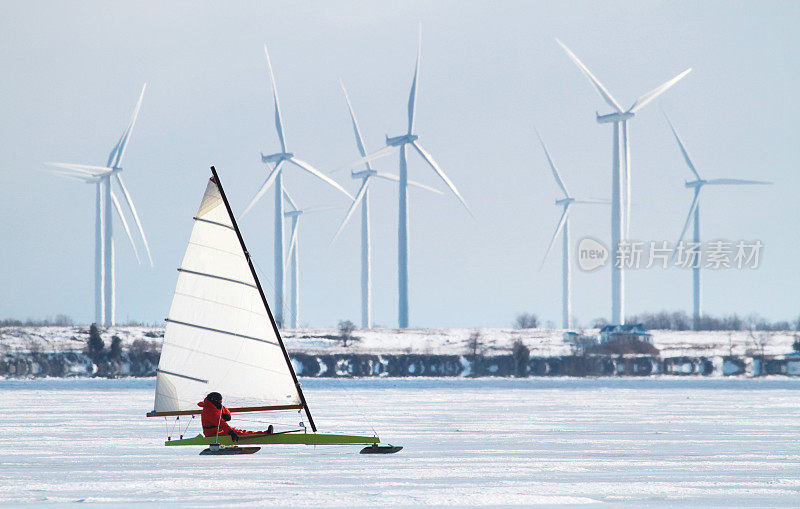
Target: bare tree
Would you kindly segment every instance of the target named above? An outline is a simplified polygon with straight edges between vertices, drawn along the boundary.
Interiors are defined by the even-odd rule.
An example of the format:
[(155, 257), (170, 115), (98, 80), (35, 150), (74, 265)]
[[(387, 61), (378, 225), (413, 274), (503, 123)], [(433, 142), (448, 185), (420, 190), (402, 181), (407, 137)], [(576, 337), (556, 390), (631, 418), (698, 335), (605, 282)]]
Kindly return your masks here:
[(483, 354), (485, 350), (485, 344), (482, 337), (481, 333), (478, 331), (474, 331), (470, 336), (470, 337), (467, 341), (467, 348), (468, 354), (472, 356), (473, 358)]
[(733, 358), (733, 352), (732, 337), (732, 333), (730, 332), (728, 333), (729, 351), (729, 357)]
[(155, 341), (150, 341), (142, 339), (136, 339), (130, 344), (129, 351), (135, 352), (137, 355), (142, 355), (148, 352), (160, 353), (161, 348), (159, 343)]
[(354, 336), (353, 333), (356, 328), (355, 324), (349, 320), (344, 320), (339, 322), (338, 326), (339, 332), (339, 336), (335, 340), (341, 343), (343, 347), (347, 348), (349, 343), (354, 343), (361, 340), (359, 338)]
[(62, 326), (70, 326), (74, 325), (73, 320), (68, 316), (64, 314), (57, 314), (53, 321), (53, 325)]
[(514, 327), (518, 329), (528, 329), (537, 328), (539, 324), (539, 320), (536, 314), (530, 313), (519, 313), (514, 322)]
[(766, 374), (766, 363), (765, 352), (766, 348), (772, 344), (774, 333), (775, 332), (762, 330), (757, 331), (751, 326), (748, 333), (756, 354), (760, 360), (760, 367), (758, 376), (762, 376)]

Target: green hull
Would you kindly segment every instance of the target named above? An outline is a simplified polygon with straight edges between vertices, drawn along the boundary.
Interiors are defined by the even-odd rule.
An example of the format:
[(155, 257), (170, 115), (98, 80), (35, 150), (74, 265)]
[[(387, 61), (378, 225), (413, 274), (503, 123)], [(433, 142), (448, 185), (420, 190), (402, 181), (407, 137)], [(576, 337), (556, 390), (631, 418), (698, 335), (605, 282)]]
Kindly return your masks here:
[[(309, 433), (279, 433), (268, 435), (260, 435), (253, 437), (241, 435), (237, 444), (241, 446), (256, 444), (287, 444), (320, 445), (365, 444), (371, 444), (381, 442), (378, 437)], [(208, 437), (198, 434), (196, 437), (178, 440), (165, 441), (165, 446), (204, 445), (209, 445), (217, 442), (224, 445), (232, 445), (230, 436)]]

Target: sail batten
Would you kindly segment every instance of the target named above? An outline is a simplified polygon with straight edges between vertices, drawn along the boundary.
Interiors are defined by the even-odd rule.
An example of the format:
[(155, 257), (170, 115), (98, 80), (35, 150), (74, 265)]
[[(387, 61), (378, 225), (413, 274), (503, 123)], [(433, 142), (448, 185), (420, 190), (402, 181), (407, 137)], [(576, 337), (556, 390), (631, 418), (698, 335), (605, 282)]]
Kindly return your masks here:
[(205, 380), (173, 372), (168, 371), (161, 369), (157, 369), (158, 374), (159, 373), (163, 373), (169, 375), (178, 377), (203, 383), (208, 383), (208, 380)]
[(245, 285), (257, 289), (257, 287), (250, 283), (229, 278), (213, 274), (199, 272), (186, 269), (182, 268), (178, 268), (177, 270), (184, 273), (200, 276), (213, 278), (229, 282)]
[(197, 217), (192, 218), (196, 221), (199, 221), (214, 225), (219, 226), (233, 230), (235, 229), (231, 226), (221, 223)]
[(178, 280), (167, 320), (161, 356), (157, 373), (155, 401), (153, 415), (179, 415), (198, 412), (197, 404), (212, 390), (223, 394), (228, 408), (304, 408), (304, 400), (269, 312), (232, 217), (215, 180), (210, 179), (196, 216), (183, 260), (178, 269)]
[(262, 342), (271, 344), (276, 346), (280, 346), (277, 342), (255, 337), (239, 334), (234, 332), (221, 330), (208, 327), (200, 325), (183, 322), (167, 318), (165, 321), (189, 327), (191, 327), (209, 331), (219, 333)]

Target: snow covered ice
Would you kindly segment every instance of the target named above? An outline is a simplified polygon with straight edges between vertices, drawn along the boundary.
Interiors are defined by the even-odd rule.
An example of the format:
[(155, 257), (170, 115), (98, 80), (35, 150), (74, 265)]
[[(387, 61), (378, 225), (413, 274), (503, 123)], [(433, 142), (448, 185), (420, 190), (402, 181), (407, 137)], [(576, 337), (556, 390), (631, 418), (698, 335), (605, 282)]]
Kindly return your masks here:
[[(0, 504), (42, 504), (70, 502), (164, 506), (325, 506), (586, 504), (670, 507), (675, 506), (800, 506), (800, 454), (797, 446), (800, 380), (777, 378), (755, 379), (422, 379), (304, 380), (304, 389), (314, 418), (322, 432), (379, 434), (383, 441), (405, 447), (396, 455), (358, 455), (359, 446), (265, 446), (256, 455), (224, 457), (199, 456), (200, 447), (164, 447), (165, 419), (145, 418), (145, 412), (152, 409), (154, 379), (0, 381), (4, 413), (4, 450), (0, 462)], [(236, 414), (233, 421), (238, 427), (259, 429), (268, 416)], [(299, 422), (295, 412), (274, 417), (284, 429)], [(181, 420), (181, 426), (189, 425), (188, 437), (199, 433), (199, 422)]]

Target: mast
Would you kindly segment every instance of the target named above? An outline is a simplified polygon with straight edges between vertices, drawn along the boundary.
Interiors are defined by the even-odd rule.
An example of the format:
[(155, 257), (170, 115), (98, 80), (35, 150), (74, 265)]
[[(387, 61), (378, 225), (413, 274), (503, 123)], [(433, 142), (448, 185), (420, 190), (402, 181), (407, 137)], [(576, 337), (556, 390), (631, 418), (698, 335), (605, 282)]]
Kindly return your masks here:
[(303, 392), (284, 344), (277, 325), (269, 305), (266, 298), (242, 236), (214, 166), (211, 166), (212, 177), (219, 190), (221, 196), (246, 259), (257, 288), (269, 317), (277, 339), (292, 377), (303, 407), (304, 408), (313, 432), (317, 430), (306, 401)]

